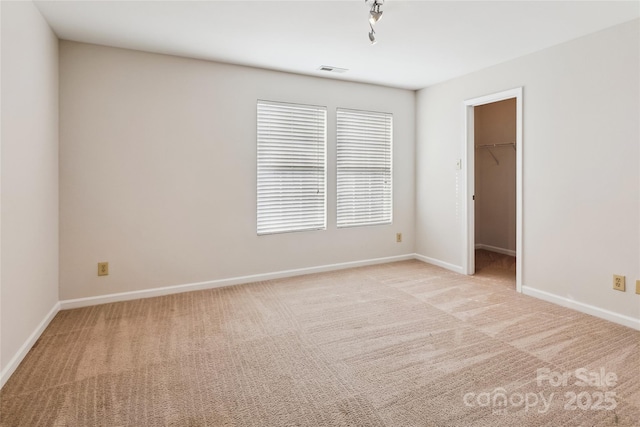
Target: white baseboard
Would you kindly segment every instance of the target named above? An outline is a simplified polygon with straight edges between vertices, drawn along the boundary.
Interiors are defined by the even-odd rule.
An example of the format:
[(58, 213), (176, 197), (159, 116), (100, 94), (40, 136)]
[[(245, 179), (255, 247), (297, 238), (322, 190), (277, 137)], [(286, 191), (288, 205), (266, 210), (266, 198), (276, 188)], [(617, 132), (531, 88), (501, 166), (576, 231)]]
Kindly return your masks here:
[(489, 251), (498, 253), (515, 257), (516, 255), (516, 251), (514, 250), (506, 249), (493, 246), (484, 244), (475, 244), (475, 249), (483, 249)]
[(0, 388), (2, 388), (30, 350), (60, 309), (60, 303), (56, 302), (50, 311), (23, 344), (18, 351), (2, 370), (0, 373)]
[(372, 259), (319, 266), (306, 268), (287, 270), (277, 272), (243, 276), (217, 280), (169, 286), (160, 288), (156, 288), (75, 299), (64, 300), (60, 301), (60, 309), (70, 309), (115, 302), (160, 296), (178, 293), (223, 287), (235, 285), (302, 275), (325, 272), (357, 267), (414, 259), (414, 254), (403, 255)]
[(580, 312), (588, 314), (622, 325), (638, 330), (640, 330), (640, 319), (620, 314), (584, 303), (573, 300), (544, 291), (529, 287), (523, 285), (522, 290), (524, 294), (556, 304), (565, 307), (573, 309)]
[[(187, 284), (84, 298), (65, 300), (56, 303), (14, 356), (0, 373), (0, 388), (2, 388), (57, 313), (61, 310), (95, 305), (113, 302), (138, 299), (198, 290), (215, 288), (259, 281), (332, 271), (363, 266), (415, 259), (464, 275), (463, 268), (440, 260), (417, 254), (406, 254), (396, 256), (327, 265), (307, 268), (287, 270), (276, 272)], [(620, 324), (640, 331), (640, 319), (633, 318), (569, 299), (543, 291), (524, 286), (521, 292), (531, 296)]]
[(429, 264), (435, 265), (460, 274), (465, 274), (462, 266), (455, 265), (433, 258), (418, 254), (414, 254), (415, 259), (425, 262)]
[(91, 297), (58, 301), (9, 362), (0, 373), (0, 390), (15, 371), (26, 355), (58, 312), (65, 309), (77, 308), (113, 302), (131, 300), (191, 291), (215, 288), (254, 282), (337, 270), (413, 259), (415, 254), (407, 254), (403, 255), (387, 257), (297, 269), (262, 274), (252, 275), (195, 283), (172, 286)]

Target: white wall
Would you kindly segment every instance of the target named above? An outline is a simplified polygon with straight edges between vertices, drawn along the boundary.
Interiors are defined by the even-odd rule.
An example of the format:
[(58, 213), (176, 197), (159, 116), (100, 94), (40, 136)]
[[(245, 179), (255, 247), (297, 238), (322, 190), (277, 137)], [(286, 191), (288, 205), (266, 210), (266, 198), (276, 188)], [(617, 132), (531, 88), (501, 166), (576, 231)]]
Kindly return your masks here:
[[(523, 244), (523, 286), (561, 298), (640, 320), (640, 295), (633, 294), (635, 280), (640, 279), (639, 246), (640, 208), (639, 179), (640, 139), (638, 119), (640, 115), (639, 20), (624, 24), (420, 91), (417, 96), (416, 252), (456, 266), (462, 266), (463, 248), (462, 223), (462, 172), (455, 169), (455, 160), (462, 157), (463, 137), (463, 100), (520, 86), (524, 87)], [(612, 291), (613, 273), (627, 276), (627, 293)]]
[(0, 356), (1, 384), (5, 381), (16, 366), (16, 361), (30, 348), (30, 339), (37, 338), (38, 331), (58, 304), (58, 40), (35, 7), (31, 2), (2, 2), (1, 7), (1, 112), (1, 204), (0, 221), (1, 233), (0, 340)]
[[(415, 92), (297, 75), (65, 41), (60, 42), (60, 296), (63, 300), (154, 288), (414, 253), (414, 166)], [(256, 236), (256, 99), (323, 105), (328, 108), (328, 230), (264, 236)], [(394, 113), (394, 224), (387, 226), (335, 229), (335, 110), (338, 106)], [(96, 262), (109, 261), (110, 276), (96, 276)], [(395, 232), (403, 232), (404, 242), (395, 243)]]

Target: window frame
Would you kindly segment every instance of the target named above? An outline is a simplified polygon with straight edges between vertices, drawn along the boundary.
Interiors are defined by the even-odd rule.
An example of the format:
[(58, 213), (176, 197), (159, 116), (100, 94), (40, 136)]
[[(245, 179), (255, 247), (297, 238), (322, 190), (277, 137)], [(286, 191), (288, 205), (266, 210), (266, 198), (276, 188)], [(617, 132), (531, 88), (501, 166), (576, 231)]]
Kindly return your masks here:
[[(393, 223), (393, 138), (393, 113), (343, 108), (336, 108), (336, 228), (346, 228), (367, 226), (388, 225)], [(346, 177), (341, 174), (341, 170), (348, 169), (343, 162), (346, 156), (343, 151), (347, 151), (349, 145), (358, 145), (352, 140), (363, 139), (369, 137), (380, 138), (382, 134), (387, 138), (384, 142), (385, 147), (384, 162), (384, 167), (368, 168), (381, 170), (388, 181), (383, 185), (379, 195), (382, 199), (382, 205), (379, 209), (381, 218), (376, 219), (375, 210), (370, 208), (374, 203), (370, 198), (368, 202), (359, 202), (361, 208), (369, 203), (369, 220), (366, 219), (366, 213), (356, 212), (358, 207), (357, 195), (352, 194), (349, 202), (352, 206), (351, 211), (355, 213), (349, 216), (343, 213), (348, 209), (344, 204), (349, 195), (345, 195), (344, 182), (340, 181)], [(355, 125), (356, 129), (349, 129), (352, 133), (351, 140), (341, 147), (346, 137), (343, 133), (349, 127), (343, 125), (345, 121), (355, 121), (358, 116), (365, 119)], [(367, 121), (374, 121), (377, 117), (383, 121), (380, 127), (385, 130), (378, 132), (374, 128), (358, 133), (357, 127), (365, 127)], [(354, 164), (350, 168), (355, 170), (359, 167), (354, 163), (360, 163), (360, 168), (364, 169), (365, 159), (357, 160), (357, 151), (351, 153)], [(370, 171), (369, 182), (369, 189), (371, 195), (371, 188), (375, 186), (375, 175), (381, 172)], [(375, 154), (365, 151), (360, 152), (366, 158), (368, 154), (374, 160)], [(352, 188), (357, 185), (356, 178), (352, 178)]]
[[(327, 107), (308, 104), (298, 104), (258, 99), (256, 105), (256, 231), (258, 236), (294, 232), (327, 230)], [(287, 145), (294, 138), (310, 138), (311, 148), (304, 147), (302, 140), (292, 145)], [(318, 176), (316, 183), (320, 197), (313, 197), (311, 181)], [(280, 220), (268, 220), (269, 215), (278, 215), (277, 204), (280, 204)], [(288, 134), (284, 118), (288, 113), (292, 117)], [(294, 187), (300, 189), (300, 193), (290, 193)], [(280, 192), (280, 199), (276, 193), (268, 196), (269, 191), (273, 193)], [(280, 179), (280, 185), (272, 183)], [(263, 163), (270, 157), (272, 162)], [(314, 174), (314, 169), (321, 172)], [(299, 209), (306, 204), (306, 209)], [(282, 120), (274, 117), (280, 115)], [(315, 138), (313, 134), (314, 128), (316, 132)], [(315, 149), (315, 157), (311, 154)], [(269, 115), (265, 110), (271, 110)]]

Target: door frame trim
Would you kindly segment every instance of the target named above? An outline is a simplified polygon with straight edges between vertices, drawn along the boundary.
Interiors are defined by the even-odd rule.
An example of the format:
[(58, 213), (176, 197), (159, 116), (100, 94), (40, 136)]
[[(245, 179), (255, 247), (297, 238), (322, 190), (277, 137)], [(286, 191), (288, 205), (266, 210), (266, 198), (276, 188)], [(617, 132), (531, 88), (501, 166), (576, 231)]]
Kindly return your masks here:
[(473, 198), (475, 191), (475, 172), (474, 107), (509, 99), (516, 98), (516, 292), (522, 292), (523, 264), (523, 134), (523, 86), (471, 99), (464, 101), (464, 126), (463, 161), (465, 166), (463, 170), (464, 195), (463, 212), (463, 246), (464, 250), (463, 259), (463, 271), (470, 276), (475, 273), (475, 204)]

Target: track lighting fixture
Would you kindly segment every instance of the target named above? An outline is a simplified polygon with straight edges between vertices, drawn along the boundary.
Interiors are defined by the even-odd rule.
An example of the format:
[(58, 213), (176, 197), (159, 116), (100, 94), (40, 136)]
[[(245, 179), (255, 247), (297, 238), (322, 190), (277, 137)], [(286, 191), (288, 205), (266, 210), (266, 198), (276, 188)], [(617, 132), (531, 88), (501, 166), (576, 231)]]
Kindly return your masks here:
[[(373, 26), (382, 18), (383, 12), (379, 9), (383, 4), (384, 0), (373, 0), (372, 3), (369, 14), (369, 22), (371, 31), (369, 33), (369, 39), (372, 45), (376, 43), (375, 32)], [(370, 3), (372, 0), (365, 0), (365, 3)]]
[(370, 13), (369, 22), (373, 25), (377, 23), (382, 17), (383, 13), (384, 12), (380, 11), (380, 6), (383, 4), (378, 2), (378, 0), (374, 0), (374, 2), (371, 8)]

